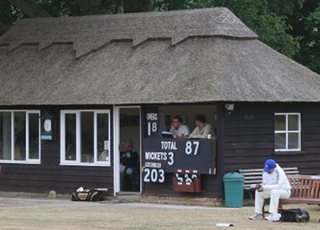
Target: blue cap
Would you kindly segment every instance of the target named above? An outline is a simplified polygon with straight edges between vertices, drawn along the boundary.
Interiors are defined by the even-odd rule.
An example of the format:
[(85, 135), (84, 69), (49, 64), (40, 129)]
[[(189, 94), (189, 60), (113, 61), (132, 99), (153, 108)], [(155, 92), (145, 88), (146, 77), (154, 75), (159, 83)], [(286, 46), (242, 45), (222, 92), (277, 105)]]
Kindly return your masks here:
[(276, 167), (276, 163), (273, 159), (269, 159), (265, 162), (264, 167), (264, 171), (268, 173), (275, 167)]

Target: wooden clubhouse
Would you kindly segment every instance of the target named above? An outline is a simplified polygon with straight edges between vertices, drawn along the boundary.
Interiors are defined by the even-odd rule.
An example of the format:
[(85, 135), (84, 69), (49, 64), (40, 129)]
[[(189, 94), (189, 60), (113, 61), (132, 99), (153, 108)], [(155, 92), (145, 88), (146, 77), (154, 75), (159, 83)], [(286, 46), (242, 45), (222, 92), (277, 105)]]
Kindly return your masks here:
[[(134, 190), (146, 198), (174, 197), (184, 199), (209, 199), (224, 198), (223, 177), (226, 173), (245, 168), (261, 168), (266, 159), (273, 158), (283, 167), (296, 166), (302, 174), (320, 174), (320, 76), (269, 47), (258, 40), (258, 36), (225, 7), (194, 10), (59, 18), (23, 19), (0, 38), (0, 162), (2, 169), (0, 180), (0, 190), (47, 193), (52, 190), (64, 194), (70, 194), (79, 187), (92, 188), (107, 188), (110, 196), (120, 195), (119, 155), (123, 148), (121, 143), (124, 138), (131, 138), (140, 156)], [(199, 114), (204, 115), (208, 123), (212, 124), (216, 132), (215, 139), (169, 139), (160, 137), (161, 131), (169, 130), (172, 118), (176, 115), (183, 116), (183, 123), (193, 130), (195, 126), (194, 117)], [(176, 170), (196, 170), (190, 172), (180, 171), (184, 174), (196, 174), (195, 187), (182, 189), (177, 185)], [(98, 158), (103, 151), (107, 151), (109, 155), (103, 159)]]

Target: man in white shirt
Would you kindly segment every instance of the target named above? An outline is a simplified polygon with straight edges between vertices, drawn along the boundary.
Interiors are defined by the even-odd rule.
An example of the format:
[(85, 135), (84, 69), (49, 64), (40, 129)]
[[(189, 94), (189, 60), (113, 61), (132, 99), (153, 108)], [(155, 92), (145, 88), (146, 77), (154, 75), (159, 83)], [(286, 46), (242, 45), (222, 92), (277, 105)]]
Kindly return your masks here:
[(291, 193), (291, 186), (282, 168), (272, 159), (268, 159), (264, 165), (264, 171), (262, 175), (262, 183), (260, 188), (256, 190), (255, 195), (255, 215), (248, 217), (252, 220), (257, 219), (263, 219), (262, 212), (262, 207), (265, 199), (270, 198), (270, 202), (269, 211), (270, 215), (264, 219), (271, 221), (279, 221), (281, 216), (278, 212), (279, 199), (283, 198), (286, 199), (290, 197)]
[(195, 119), (196, 125), (197, 125), (193, 131), (190, 135), (191, 138), (208, 138), (208, 134), (212, 135), (210, 136), (215, 136), (215, 134), (213, 128), (211, 124), (206, 123), (206, 120), (204, 116), (202, 115), (197, 115)]
[(190, 132), (189, 129), (186, 125), (182, 124), (182, 118), (180, 116), (176, 116), (173, 118), (172, 125), (170, 132), (173, 134), (174, 138), (181, 138), (189, 136)]

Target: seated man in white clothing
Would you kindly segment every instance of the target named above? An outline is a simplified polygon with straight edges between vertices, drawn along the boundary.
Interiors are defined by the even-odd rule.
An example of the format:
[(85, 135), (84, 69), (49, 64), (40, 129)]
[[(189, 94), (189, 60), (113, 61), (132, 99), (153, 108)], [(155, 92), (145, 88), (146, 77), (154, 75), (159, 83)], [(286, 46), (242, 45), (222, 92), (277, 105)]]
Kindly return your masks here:
[(197, 125), (193, 131), (190, 135), (191, 138), (207, 138), (208, 136), (208, 134), (212, 136), (216, 136), (215, 135), (213, 128), (211, 124), (206, 123), (206, 120), (204, 116), (202, 115), (197, 115), (195, 119), (196, 125)]
[(260, 188), (256, 190), (255, 195), (255, 215), (248, 217), (252, 220), (257, 219), (263, 219), (262, 211), (262, 207), (265, 199), (270, 198), (270, 202), (269, 211), (270, 215), (264, 219), (271, 221), (279, 221), (281, 216), (278, 212), (279, 199), (283, 198), (286, 199), (290, 197), (291, 193), (291, 186), (282, 168), (272, 159), (268, 159), (264, 165), (264, 171), (262, 177), (262, 183)]
[(173, 135), (174, 138), (181, 138), (188, 137), (190, 133), (189, 129), (186, 125), (182, 124), (182, 118), (180, 116), (176, 116), (173, 118), (171, 130), (170, 131)]

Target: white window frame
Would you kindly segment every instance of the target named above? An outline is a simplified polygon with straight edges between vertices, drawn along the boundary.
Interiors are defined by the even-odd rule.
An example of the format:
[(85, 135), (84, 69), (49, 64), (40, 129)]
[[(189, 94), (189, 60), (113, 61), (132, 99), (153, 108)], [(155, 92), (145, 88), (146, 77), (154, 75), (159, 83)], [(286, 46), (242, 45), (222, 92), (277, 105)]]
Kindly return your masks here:
[[(10, 112), (11, 114), (11, 138), (10, 136), (11, 142), (11, 158), (10, 160), (6, 159), (0, 159), (0, 163), (7, 163), (34, 164), (40, 164), (41, 162), (41, 141), (40, 134), (41, 130), (40, 123), (40, 110), (0, 110), (0, 112)], [(26, 124), (25, 128), (26, 132), (26, 160), (15, 160), (14, 157), (15, 150), (14, 141), (15, 135), (14, 128), (14, 113), (17, 112), (25, 112), (26, 118), (25, 117)], [(38, 142), (39, 146), (38, 147), (39, 151), (38, 155), (38, 159), (29, 159), (29, 114), (38, 114), (39, 116), (38, 126), (39, 128), (38, 138), (39, 138)]]
[[(299, 113), (275, 113), (275, 116), (280, 115), (285, 115), (286, 119), (286, 129), (283, 131), (281, 131), (275, 130), (275, 134), (279, 133), (283, 133), (286, 134), (286, 148), (282, 149), (275, 149), (276, 152), (280, 152), (287, 151), (285, 152), (292, 151), (301, 151), (301, 114)], [(299, 147), (296, 149), (289, 149), (288, 146), (289, 143), (288, 142), (289, 139), (288, 136), (289, 133), (297, 133), (298, 135), (298, 141)], [(294, 131), (289, 131), (288, 128), (288, 116), (290, 116), (291, 115), (298, 116), (298, 130)]]
[[(60, 150), (60, 165), (66, 165), (89, 166), (111, 166), (111, 160), (107, 161), (97, 161), (97, 124), (97, 115), (102, 113), (104, 114), (108, 114), (108, 135), (109, 139), (108, 141), (109, 157), (111, 157), (110, 144), (110, 110), (61, 110), (60, 115), (61, 119), (60, 126), (60, 135), (61, 139)], [(94, 112), (94, 151), (93, 158), (94, 156), (94, 162), (90, 163), (85, 162), (81, 162), (81, 127), (80, 118), (81, 112)], [(65, 142), (65, 114), (76, 114), (76, 160), (66, 160), (65, 158), (66, 154), (65, 149), (66, 149)]]

